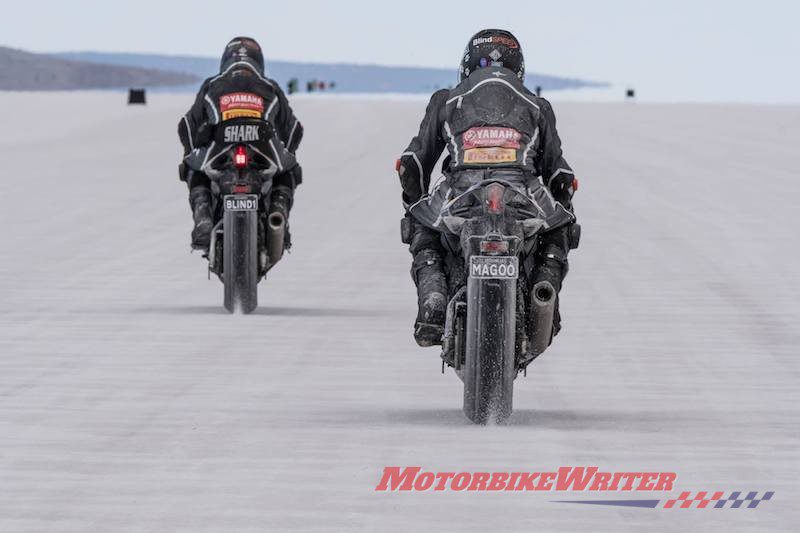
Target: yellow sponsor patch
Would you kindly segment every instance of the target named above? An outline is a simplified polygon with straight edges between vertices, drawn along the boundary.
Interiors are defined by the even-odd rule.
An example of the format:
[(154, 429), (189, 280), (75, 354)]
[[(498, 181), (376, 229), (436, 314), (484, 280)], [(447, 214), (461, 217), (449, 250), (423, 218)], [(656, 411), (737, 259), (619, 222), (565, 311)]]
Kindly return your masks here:
[(474, 148), (465, 150), (464, 155), (464, 164), (493, 164), (509, 162), (516, 162), (517, 158), (517, 151), (511, 148), (489, 147), (484, 147), (480, 148)]
[(232, 109), (222, 112), (222, 119), (227, 120), (237, 118), (261, 118), (262, 113), (258, 110), (244, 109), (239, 108), (235, 109)]

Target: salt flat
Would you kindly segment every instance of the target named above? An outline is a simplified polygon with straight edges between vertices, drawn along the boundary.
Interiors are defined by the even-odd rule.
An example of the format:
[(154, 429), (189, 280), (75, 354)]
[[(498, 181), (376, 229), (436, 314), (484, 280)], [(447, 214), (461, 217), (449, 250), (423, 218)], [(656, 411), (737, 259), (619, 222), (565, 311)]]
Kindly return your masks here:
[[(400, 193), (393, 162), (415, 132), (426, 101), (410, 99), (303, 97), (293, 103), (308, 132), (299, 154), (305, 175), (292, 216), (294, 249), (260, 287), (260, 309), (252, 316), (228, 316), (222, 309), (222, 285), (206, 278), (204, 260), (188, 252), (190, 217), (184, 185), (177, 180), (176, 122), (193, 95), (153, 95), (148, 107), (126, 108), (122, 93), (36, 94), (0, 93), (0, 151), (5, 169), (0, 189), (0, 531), (454, 531), (797, 530), (800, 463), (799, 267), (798, 263), (800, 107), (559, 103), (556, 107), (566, 155), (582, 180), (575, 204), (585, 231), (562, 296), (565, 328), (555, 344), (515, 385), (515, 413), (508, 427), (473, 427), (461, 415), (461, 384), (453, 373), (441, 374), (437, 351), (418, 349), (410, 336), (416, 301), (409, 273), (409, 253), (399, 241)], [(573, 465), (595, 465), (607, 470), (677, 472), (679, 490), (776, 491), (773, 499), (752, 510), (678, 510), (575, 506), (552, 500), (657, 496), (634, 494), (374, 492), (384, 465), (418, 465), (433, 471), (538, 471)]]

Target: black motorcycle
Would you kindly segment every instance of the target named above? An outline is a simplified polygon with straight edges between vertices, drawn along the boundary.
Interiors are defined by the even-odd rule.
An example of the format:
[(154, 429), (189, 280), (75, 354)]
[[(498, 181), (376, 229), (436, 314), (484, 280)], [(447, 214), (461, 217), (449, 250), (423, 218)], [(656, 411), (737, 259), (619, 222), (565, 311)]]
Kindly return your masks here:
[(190, 166), (204, 172), (211, 181), (212, 209), (216, 223), (213, 229), (207, 254), (209, 274), (215, 273), (224, 284), (224, 308), (233, 313), (250, 313), (257, 308), (257, 283), (282, 258), (286, 221), (280, 212), (268, 212), (272, 179), (277, 170), (276, 158), (269, 145), (270, 135), (269, 124), (263, 121), (235, 119), (216, 126), (215, 139), (206, 150), (188, 159)]
[(548, 347), (551, 342), (557, 293), (548, 280), (532, 284), (535, 253), (539, 234), (573, 222), (573, 216), (554, 200), (542, 186), (530, 190), (520, 182), (489, 177), (478, 180), (458, 195), (451, 189), (434, 226), (442, 232), (442, 242), (450, 252), (447, 265), (450, 290), (442, 352), (443, 365), (452, 366), (464, 384), (464, 412), (471, 421), (481, 424), (504, 422), (512, 412), (513, 383), (519, 372)]

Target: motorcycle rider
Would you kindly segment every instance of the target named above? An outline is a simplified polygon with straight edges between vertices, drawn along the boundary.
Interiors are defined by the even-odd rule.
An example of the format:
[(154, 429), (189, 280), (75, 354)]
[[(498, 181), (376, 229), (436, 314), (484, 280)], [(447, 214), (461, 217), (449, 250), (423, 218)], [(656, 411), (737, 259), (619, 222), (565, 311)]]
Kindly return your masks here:
[(184, 149), (184, 160), (179, 167), (180, 180), (187, 182), (194, 224), (191, 234), (191, 244), (193, 249), (208, 250), (214, 222), (211, 206), (211, 182), (204, 173), (185, 164), (187, 156), (207, 148), (214, 138), (214, 127), (223, 120), (246, 117), (262, 119), (270, 125), (274, 155), (279, 169), (274, 178), (269, 204), (263, 207), (266, 213), (281, 212), (287, 221), (285, 238), (286, 248), (290, 246), (288, 215), (293, 203), (294, 189), (302, 182), (302, 172), (294, 157), (303, 135), (303, 127), (295, 116), (279, 84), (264, 75), (264, 61), (261, 48), (254, 39), (247, 37), (235, 37), (226, 46), (220, 61), (220, 73), (205, 80), (199, 90), (194, 103), (178, 123), (178, 134)]
[[(417, 133), (397, 162), (406, 214), (403, 224), (403, 242), (408, 244), (413, 257), (411, 273), (418, 292), (418, 311), (413, 334), (420, 347), (440, 344), (444, 328), (448, 292), (444, 264), (445, 251), (438, 232), (425, 225), (411, 214), (411, 209), (428, 198), (431, 173), (444, 149), (449, 150), (441, 168), (451, 186), (460, 176), (483, 169), (499, 169), (522, 173), (526, 182), (545, 185), (555, 200), (572, 214), (572, 197), (578, 185), (573, 173), (563, 156), (554, 113), (548, 101), (536, 95), (523, 86), (524, 60), (519, 42), (508, 30), (484, 29), (469, 39), (460, 67), (460, 82), (455, 88), (439, 90), (432, 95)], [(558, 292), (568, 269), (567, 255), (571, 247), (576, 247), (579, 227), (571, 227), (574, 223), (543, 234), (538, 247), (533, 282), (549, 280)], [(556, 312), (553, 335), (560, 329), (560, 315)]]

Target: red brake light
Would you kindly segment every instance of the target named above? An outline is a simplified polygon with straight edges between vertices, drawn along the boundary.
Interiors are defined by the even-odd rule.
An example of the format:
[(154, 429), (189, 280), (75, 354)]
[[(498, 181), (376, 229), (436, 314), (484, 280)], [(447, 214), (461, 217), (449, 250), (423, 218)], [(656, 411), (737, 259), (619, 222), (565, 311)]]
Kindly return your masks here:
[(504, 205), (503, 204), (503, 198), (505, 190), (504, 186), (498, 183), (493, 183), (487, 187), (486, 197), (487, 199), (487, 210), (489, 214), (502, 214)]
[(246, 149), (244, 145), (240, 145), (236, 147), (234, 154), (234, 164), (237, 169), (241, 169), (247, 167), (248, 159)]
[(505, 254), (508, 253), (509, 247), (508, 241), (500, 240), (495, 241), (480, 241), (480, 251), (482, 254), (493, 255)]

